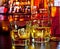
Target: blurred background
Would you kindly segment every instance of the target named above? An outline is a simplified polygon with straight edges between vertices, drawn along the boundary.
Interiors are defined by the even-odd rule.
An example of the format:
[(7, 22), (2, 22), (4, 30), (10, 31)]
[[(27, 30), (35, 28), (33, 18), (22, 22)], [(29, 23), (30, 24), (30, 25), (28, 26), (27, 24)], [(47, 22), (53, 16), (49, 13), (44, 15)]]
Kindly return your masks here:
[[(60, 49), (60, 45), (59, 47), (60, 43), (60, 13), (59, 15), (60, 11), (60, 0), (0, 0), (0, 49), (53, 49), (54, 46), (54, 49)], [(40, 48), (37, 48), (38, 47)]]

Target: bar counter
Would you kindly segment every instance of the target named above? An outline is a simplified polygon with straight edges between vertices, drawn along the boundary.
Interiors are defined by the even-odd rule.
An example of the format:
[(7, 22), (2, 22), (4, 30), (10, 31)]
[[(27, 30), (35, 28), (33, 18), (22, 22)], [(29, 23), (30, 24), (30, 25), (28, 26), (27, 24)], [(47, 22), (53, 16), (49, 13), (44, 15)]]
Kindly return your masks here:
[[(16, 49), (57, 49), (58, 47), (58, 42), (54, 41), (49, 41), (51, 42), (43, 43), (37, 43), (27, 46), (29, 45), (25, 46), (15, 46)], [(59, 49), (60, 49), (60, 48), (59, 47)]]
[[(59, 45), (59, 41), (48, 41), (50, 42), (42, 43), (32, 43), (32, 45), (24, 45), (26, 46), (22, 45), (24, 46), (20, 45), (15, 45), (15, 49), (58, 49), (56, 48), (60, 46), (57, 45)], [(9, 36), (0, 35), (0, 49), (12, 49), (12, 45), (11, 40)], [(60, 48), (59, 48), (59, 49), (60, 49)]]

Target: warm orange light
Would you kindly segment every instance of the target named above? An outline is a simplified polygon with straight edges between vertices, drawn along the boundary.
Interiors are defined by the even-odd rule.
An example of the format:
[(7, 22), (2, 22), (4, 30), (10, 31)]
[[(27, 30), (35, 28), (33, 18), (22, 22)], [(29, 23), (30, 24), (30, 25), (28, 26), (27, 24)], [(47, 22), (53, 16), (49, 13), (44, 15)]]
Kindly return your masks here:
[(22, 5), (24, 5), (24, 2), (19, 3)]
[(15, 21), (17, 21), (17, 18), (14, 18)]
[(30, 1), (28, 1), (28, 4), (30, 4)]
[(12, 16), (9, 16), (8, 18), (9, 22), (12, 22), (13, 20)]
[(47, 0), (44, 0), (44, 8), (48, 8), (48, 5), (47, 2), (48, 4)]
[(19, 2), (16, 2), (16, 5), (19, 5)]
[(9, 22), (12, 22), (14, 20), (11, 18), (10, 17)]
[(21, 18), (18, 20), (23, 21), (24, 21), (24, 18)]
[(39, 6), (39, 4), (41, 0), (34, 0), (34, 6), (40, 7)]
[(51, 7), (51, 16), (54, 17), (56, 12), (56, 7)]
[(24, 2), (25, 5), (27, 5), (27, 2)]
[(6, 26), (2, 26), (2, 29), (6, 31), (8, 31), (8, 27)]

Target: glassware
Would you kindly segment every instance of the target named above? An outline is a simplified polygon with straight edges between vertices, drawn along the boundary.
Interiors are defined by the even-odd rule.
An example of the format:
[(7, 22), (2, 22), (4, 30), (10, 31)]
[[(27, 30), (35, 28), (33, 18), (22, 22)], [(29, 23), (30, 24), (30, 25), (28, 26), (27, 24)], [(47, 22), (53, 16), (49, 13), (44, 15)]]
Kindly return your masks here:
[[(32, 30), (33, 36), (36, 40), (36, 38), (41, 40), (39, 40), (41, 44), (41, 42), (48, 42), (50, 39), (50, 27), (46, 26), (44, 26), (44, 22), (43, 21), (41, 26), (38, 26), (42, 23), (39, 22), (42, 20), (34, 20), (33, 23), (35, 24), (32, 24)], [(47, 21), (47, 23), (48, 23), (48, 22)]]

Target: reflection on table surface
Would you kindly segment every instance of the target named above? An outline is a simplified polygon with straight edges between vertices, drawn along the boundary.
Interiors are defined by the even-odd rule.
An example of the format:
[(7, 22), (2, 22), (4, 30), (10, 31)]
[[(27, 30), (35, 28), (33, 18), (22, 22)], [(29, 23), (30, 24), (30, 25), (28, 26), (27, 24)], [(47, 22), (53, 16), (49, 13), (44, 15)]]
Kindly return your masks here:
[[(52, 42), (40, 43), (32, 43), (32, 45), (20, 46), (15, 46), (16, 49), (57, 49), (58, 45), (58, 42), (56, 42), (50, 41)], [(59, 49), (60, 49), (60, 48), (59, 47)]]
[[(57, 49), (58, 45), (58, 40), (57, 42), (55, 41), (49, 41), (49, 42), (44, 44), (43, 42), (43, 44), (37, 43), (33, 43), (31, 47), (31, 45), (25, 46), (20, 46), (22, 45), (16, 46), (14, 47), (17, 49), (31, 49), (32, 48), (33, 49), (33, 48), (37, 49), (41, 49), (41, 47), (42, 47), (46, 49)], [(4, 36), (6, 35), (2, 36), (4, 35), (0, 35), (0, 49), (11, 49), (11, 40), (9, 36)], [(42, 45), (43, 46), (41, 46), (41, 45)], [(29, 48), (29, 47), (30, 47), (31, 48)], [(59, 49), (60, 49), (60, 48), (59, 47)]]

